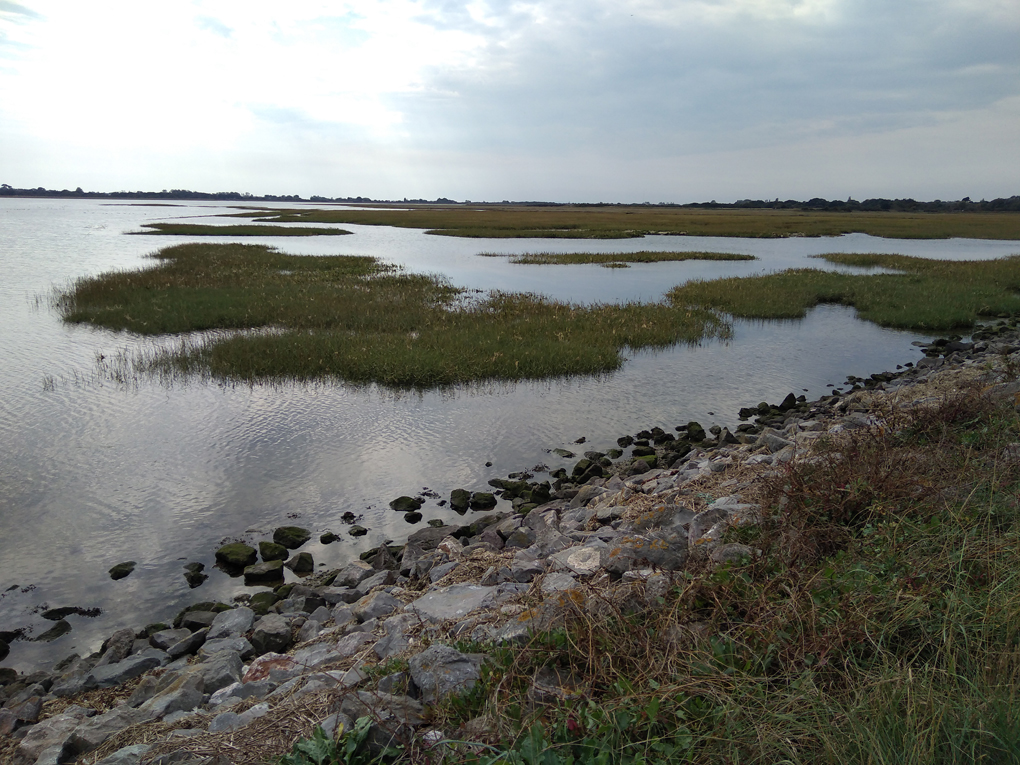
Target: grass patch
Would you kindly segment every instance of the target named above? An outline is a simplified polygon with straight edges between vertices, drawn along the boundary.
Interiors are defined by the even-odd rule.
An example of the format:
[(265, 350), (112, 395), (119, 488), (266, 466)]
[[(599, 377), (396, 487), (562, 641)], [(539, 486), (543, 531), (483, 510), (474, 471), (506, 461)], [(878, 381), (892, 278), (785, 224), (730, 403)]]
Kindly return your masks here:
[[(440, 707), (432, 723), (447, 731), (476, 716), (486, 719), (488, 748), (462, 746), (444, 762), (621, 765), (628, 763), (909, 763), (919, 765), (1020, 761), (1020, 577), (1015, 564), (1020, 551), (1020, 464), (1013, 449), (1020, 438), (1020, 423), (1010, 401), (997, 406), (975, 389), (952, 394), (920, 412), (887, 411), (884, 427), (852, 432), (831, 441), (812, 461), (788, 465), (763, 487), (764, 524), (729, 532), (728, 541), (741, 541), (762, 551), (755, 559), (719, 567), (690, 565), (663, 597), (586, 592), (584, 597), (563, 599), (563, 623), (537, 634), (522, 648), (481, 647), (493, 657), (478, 687)], [(576, 691), (550, 698), (534, 693), (533, 678), (552, 673)]]
[(439, 277), (402, 273), (371, 258), (350, 256), (319, 257), (284, 255), (267, 246), (233, 244), (185, 244), (157, 251), (155, 267), (81, 279), (57, 299), (64, 320), (150, 335), (212, 330), (264, 330), (209, 337), (139, 361), (141, 371), (195, 374), (242, 380), (337, 378), (356, 383), (376, 382), (397, 387), (431, 387), (478, 380), (515, 380), (604, 373), (621, 367), (624, 348), (658, 348), (729, 334), (728, 325), (709, 311), (678, 308), (665, 303), (579, 306), (547, 300), (535, 295), (493, 292), (474, 300)]
[(986, 239), (1020, 239), (1020, 215), (1013, 213), (968, 213), (834, 212), (770, 210), (710, 210), (640, 206), (582, 207), (568, 206), (411, 206), (402, 205), (400, 209), (379, 208), (370, 210), (332, 209), (249, 209), (235, 215), (275, 223), (291, 222), (378, 225), (425, 229), (427, 233), (451, 236), (497, 238), (586, 238), (595, 239), (630, 238), (653, 234), (753, 237), (832, 236), (857, 232), (885, 237), (935, 239), (958, 237)]
[(808, 269), (797, 269), (759, 276), (692, 281), (672, 289), (667, 296), (675, 305), (717, 309), (742, 318), (773, 319), (802, 318), (810, 308), (825, 302), (855, 307), (860, 317), (887, 327), (932, 331), (971, 327), (982, 316), (1020, 313), (1020, 256), (987, 261), (951, 262), (896, 255), (830, 254), (821, 257), (830, 262), (846, 265), (895, 268), (903, 272), (895, 274), (847, 274)]
[(174, 235), (197, 236), (227, 236), (231, 237), (246, 236), (331, 236), (352, 234), (349, 231), (333, 228), (291, 227), (279, 225), (256, 224), (252, 225), (214, 225), (170, 223), (143, 224), (144, 231), (128, 232), (134, 235)]
[[(627, 267), (627, 263), (643, 263), (696, 260), (709, 261), (742, 261), (757, 260), (755, 256), (742, 254), (707, 252), (643, 251), (628, 253), (596, 253), (592, 252), (560, 253), (544, 252), (517, 254), (509, 256), (510, 262), (516, 264), (539, 265), (554, 264), (558, 265), (577, 264), (598, 264), (608, 267)], [(486, 257), (504, 257), (501, 253), (479, 253)]]

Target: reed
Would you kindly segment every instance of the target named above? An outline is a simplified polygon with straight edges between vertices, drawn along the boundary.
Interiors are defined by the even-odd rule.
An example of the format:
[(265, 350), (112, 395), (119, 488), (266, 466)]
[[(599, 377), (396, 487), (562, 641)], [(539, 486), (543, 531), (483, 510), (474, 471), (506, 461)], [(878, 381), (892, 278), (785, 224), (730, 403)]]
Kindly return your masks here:
[(525, 205), (435, 206), (423, 205), (388, 207), (380, 205), (368, 211), (339, 208), (290, 210), (258, 208), (245, 210), (235, 215), (272, 223), (291, 222), (378, 225), (423, 229), (435, 235), (495, 238), (628, 238), (658, 234), (750, 237), (833, 236), (858, 232), (882, 237), (933, 239), (960, 237), (987, 239), (1020, 239), (1020, 216), (1015, 213), (952, 212), (948, 213), (853, 212), (848, 213), (776, 210), (712, 210), (650, 206), (529, 206)]
[(215, 377), (244, 380), (335, 378), (357, 383), (377, 382), (388, 386), (425, 388), (479, 380), (515, 380), (604, 373), (619, 368), (626, 348), (660, 348), (728, 334), (728, 325), (709, 311), (683, 309), (667, 304), (571, 305), (528, 294), (493, 292), (473, 300), (440, 277), (404, 273), (364, 256), (317, 257), (284, 255), (269, 247), (252, 245), (185, 244), (156, 252), (156, 267), (80, 279), (57, 299), (64, 320), (151, 335), (213, 330), (259, 330), (216, 335), (147, 357), (144, 366), (157, 373), (211, 374)]
[(219, 236), (227, 237), (254, 236), (333, 236), (350, 234), (351, 232), (336, 228), (322, 228), (259, 224), (247, 225), (218, 225), (167, 223), (142, 224), (146, 230), (128, 233), (137, 235)]
[(744, 318), (769, 319), (802, 318), (810, 308), (823, 302), (854, 306), (861, 318), (889, 327), (930, 331), (938, 331), (970, 327), (982, 317), (1020, 313), (1020, 256), (988, 261), (941, 261), (896, 255), (850, 254), (828, 254), (821, 257), (829, 262), (851, 266), (895, 268), (902, 272), (891, 274), (850, 274), (808, 269), (798, 269), (758, 276), (692, 281), (672, 289), (667, 296), (675, 305), (714, 309)]
[[(564, 253), (540, 252), (509, 255), (510, 263), (533, 265), (553, 264), (557, 265), (580, 264), (596, 264), (613, 267), (625, 267), (629, 263), (675, 262), (692, 260), (709, 261), (742, 261), (757, 260), (755, 256), (743, 254), (708, 252), (669, 251), (641, 251), (626, 253), (604, 253), (586, 252)], [(484, 252), (480, 256), (491, 257), (504, 257), (502, 253)]]

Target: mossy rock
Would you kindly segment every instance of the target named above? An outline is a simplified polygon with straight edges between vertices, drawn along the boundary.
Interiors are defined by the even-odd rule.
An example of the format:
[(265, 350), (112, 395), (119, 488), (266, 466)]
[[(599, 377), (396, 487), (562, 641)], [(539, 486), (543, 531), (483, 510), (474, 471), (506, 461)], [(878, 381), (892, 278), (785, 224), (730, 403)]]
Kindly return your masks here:
[(278, 527), (274, 532), (273, 541), (277, 544), (289, 549), (295, 549), (306, 543), (311, 537), (311, 532), (306, 529), (294, 526)]
[(534, 484), (531, 489), (529, 500), (526, 504), (532, 504), (536, 505), (543, 504), (551, 500), (551, 487), (548, 481)]
[(688, 422), (686, 433), (689, 440), (693, 442), (699, 442), (705, 440), (706, 436), (706, 431), (699, 423), (695, 421)]
[(452, 490), (450, 498), (450, 505), (453, 510), (460, 512), (466, 511), (469, 506), (471, 494), (468, 490), (461, 488)]
[(234, 568), (242, 568), (257, 562), (257, 554), (254, 548), (246, 544), (239, 542), (225, 544), (215, 552), (215, 557), (217, 561), (227, 566)]
[(336, 534), (332, 532), (326, 532), (321, 535), (319, 540), (321, 544), (327, 545), (339, 541), (340, 537)]
[(653, 456), (657, 453), (654, 448), (650, 446), (635, 446), (632, 452), (634, 457), (642, 457)]
[(246, 585), (263, 584), (270, 584), (283, 580), (283, 561), (277, 560), (273, 560), (248, 566), (244, 570), (244, 580)]
[(358, 525), (353, 525), (349, 530), (349, 534), (354, 537), (358, 537), (366, 535), (368, 531), (365, 527)]
[(161, 622), (157, 623), (153, 623), (146, 625), (142, 631), (144, 637), (147, 638), (156, 633), (165, 630), (171, 629), (171, 625)]
[(286, 560), (289, 555), (288, 549), (283, 545), (275, 542), (261, 541), (259, 544), (259, 552), (262, 559), (265, 562), (277, 560)]
[(286, 599), (290, 594), (295, 585), (292, 583), (287, 583), (274, 587), (273, 591), (278, 597), (280, 599)]
[(118, 580), (129, 576), (134, 570), (137, 565), (135, 561), (127, 561), (115, 565), (109, 569), (110, 578), (114, 580)]
[(445, 525), (443, 519), (431, 519), (427, 522), (429, 526), (438, 528)]
[(405, 513), (404, 518), (405, 522), (412, 524), (419, 523), (423, 517), (421, 513), (416, 511)]
[(616, 448), (612, 448), (608, 450), (605, 455), (611, 459), (619, 459), (623, 453), (621, 449)]
[(405, 513), (419, 510), (423, 503), (420, 499), (408, 496), (401, 496), (391, 501), (389, 505), (392, 510)]
[(651, 456), (636, 457), (634, 461), (636, 463), (641, 462), (645, 463), (648, 467), (648, 469), (653, 469), (657, 467), (658, 461), (656, 455), (649, 455)]
[(249, 606), (257, 615), (262, 616), (268, 613), (270, 607), (281, 599), (275, 592), (263, 591), (253, 594), (249, 601)]
[(529, 513), (539, 505), (535, 503), (525, 503), (518, 508), (517, 512), (523, 516), (525, 516)]
[(488, 509), (496, 506), (497, 500), (494, 494), (487, 492), (475, 492), (471, 495), (470, 506), (472, 509), (479, 510)]
[(297, 554), (289, 560), (284, 563), (283, 565), (297, 574), (307, 574), (314, 571), (314, 561), (312, 555), (307, 552), (302, 552)]

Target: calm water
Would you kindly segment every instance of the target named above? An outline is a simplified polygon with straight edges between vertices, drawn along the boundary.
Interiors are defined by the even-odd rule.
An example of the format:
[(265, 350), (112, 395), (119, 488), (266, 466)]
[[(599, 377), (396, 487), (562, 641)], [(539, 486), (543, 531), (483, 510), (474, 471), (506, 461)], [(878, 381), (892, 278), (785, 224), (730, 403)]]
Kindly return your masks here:
[[(851, 374), (866, 375), (918, 357), (913, 334), (884, 330), (857, 320), (847, 308), (821, 307), (802, 322), (738, 323), (733, 341), (655, 353), (632, 353), (622, 371), (602, 378), (480, 386), (417, 394), (335, 385), (228, 386), (198, 382), (168, 386), (147, 379), (122, 386), (97, 373), (97, 361), (149, 345), (126, 334), (62, 325), (47, 298), (78, 276), (140, 266), (146, 253), (186, 238), (123, 236), (143, 223), (227, 212), (215, 204), (157, 207), (78, 201), (2, 199), (0, 203), (0, 562), (0, 631), (22, 627), (37, 635), (51, 625), (37, 615), (44, 607), (77, 606), (104, 610), (96, 619), (72, 616), (73, 632), (50, 645), (17, 640), (5, 664), (25, 669), (93, 649), (114, 629), (168, 618), (189, 601), (230, 598), (246, 588), (212, 567), (214, 550), (226, 539), (267, 539), (275, 526), (291, 523), (340, 533), (344, 540), (329, 546), (307, 545), (318, 563), (334, 566), (387, 539), (399, 540), (413, 529), (387, 507), (389, 499), (428, 487), (446, 498), (453, 488), (483, 489), (488, 479), (543, 463), (555, 468), (568, 462), (546, 452), (585, 436), (587, 448), (608, 449), (619, 435), (656, 425), (666, 428), (692, 420), (734, 426), (738, 407), (802, 392), (813, 398)], [(884, 240), (858, 235), (827, 239), (746, 240), (669, 237), (614, 241), (471, 240), (428, 236), (415, 230), (347, 225), (353, 236), (255, 239), (301, 254), (370, 254), (419, 272), (442, 273), (458, 286), (532, 291), (571, 301), (658, 300), (669, 287), (686, 280), (822, 264), (806, 257), (832, 251), (892, 252), (953, 259), (990, 258), (1020, 252), (1020, 242)], [(652, 248), (741, 252), (759, 256), (754, 262), (650, 264), (625, 269), (510, 265), (505, 259), (477, 257), (479, 252), (570, 251), (626, 251)], [(190, 561), (205, 562), (211, 578), (197, 590), (188, 589), (181, 565)], [(359, 541), (346, 536), (339, 516), (351, 509), (371, 531)], [(131, 577), (113, 583), (105, 572), (124, 559), (139, 562)], [(425, 518), (457, 518), (431, 500), (424, 509)]]

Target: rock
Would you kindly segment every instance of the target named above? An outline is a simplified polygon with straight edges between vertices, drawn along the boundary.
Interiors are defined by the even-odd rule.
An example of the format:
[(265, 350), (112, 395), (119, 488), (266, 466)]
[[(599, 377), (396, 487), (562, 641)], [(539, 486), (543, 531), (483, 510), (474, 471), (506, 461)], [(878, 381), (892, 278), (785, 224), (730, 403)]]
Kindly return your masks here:
[(450, 505), (451, 509), (462, 513), (466, 511), (469, 507), (471, 496), (470, 492), (461, 488), (452, 490), (450, 498)]
[(115, 663), (120, 661), (127, 657), (131, 651), (134, 639), (134, 630), (129, 628), (125, 628), (115, 632), (104, 644), (104, 651), (95, 666), (102, 666)]
[(199, 629), (177, 642), (167, 648), (166, 652), (172, 660), (193, 653), (205, 644), (208, 629)]
[(687, 557), (686, 540), (675, 539), (669, 534), (662, 534), (658, 532), (647, 535), (630, 534), (621, 536), (609, 544), (605, 557), (607, 570), (619, 574), (632, 569), (652, 565), (665, 570), (680, 570), (684, 566)]
[(216, 551), (215, 556), (217, 561), (226, 566), (237, 569), (241, 569), (257, 562), (257, 555), (255, 549), (244, 543), (236, 542), (224, 545)]
[(248, 660), (255, 656), (255, 650), (251, 643), (245, 638), (239, 636), (237, 637), (225, 637), (212, 640), (208, 640), (203, 644), (198, 652), (199, 659), (204, 661), (219, 651), (230, 651), (239, 655), (244, 660)]
[(304, 643), (317, 637), (321, 630), (321, 624), (313, 619), (309, 619), (299, 629), (297, 636), (297, 643)]
[(301, 552), (296, 555), (284, 563), (285, 567), (293, 571), (297, 574), (306, 574), (314, 571), (314, 561), (312, 555), (307, 552)]
[(202, 678), (204, 692), (211, 693), (241, 680), (243, 662), (238, 654), (228, 651), (221, 651), (195, 666), (195, 672)]
[(118, 580), (129, 576), (134, 570), (137, 564), (135, 561), (127, 561), (115, 565), (109, 569), (109, 575), (111, 579)]
[(62, 619), (54, 624), (50, 629), (31, 639), (36, 642), (51, 642), (66, 634), (72, 630), (71, 626), (66, 620)]
[(326, 545), (331, 544), (335, 542), (340, 540), (340, 537), (336, 534), (332, 532), (326, 532), (321, 534), (319, 540), (321, 544)]
[(283, 580), (283, 562), (279, 560), (272, 560), (247, 566), (244, 570), (245, 585), (265, 584), (279, 582)]
[(280, 600), (279, 596), (272, 592), (260, 592), (253, 595), (249, 600), (248, 605), (257, 616), (262, 616), (268, 613), (268, 609)]
[(710, 559), (714, 562), (719, 564), (728, 563), (739, 563), (754, 556), (754, 550), (746, 545), (735, 543), (721, 545), (711, 552)]
[(52, 761), (65, 761), (63, 755), (69, 757), (73, 755), (68, 744), (73, 731), (79, 726), (85, 717), (84, 710), (79, 708), (45, 719), (32, 727), (14, 751), (13, 761), (12, 765), (32, 765), (40, 760), (44, 753), (55, 748), (57, 756)]
[(261, 655), (270, 652), (283, 652), (292, 642), (290, 624), (282, 617), (275, 614), (268, 614), (260, 619), (255, 625), (251, 640), (257, 654)]
[(278, 527), (274, 532), (273, 541), (277, 544), (289, 549), (295, 549), (306, 543), (311, 537), (311, 532), (305, 529), (294, 526)]
[(759, 437), (756, 444), (767, 448), (769, 452), (774, 454), (787, 447), (794, 446), (794, 442), (784, 438), (773, 431), (765, 431)]
[(344, 696), (340, 711), (349, 718), (356, 720), (362, 717), (369, 717), (376, 721), (372, 726), (369, 743), (377, 755), (383, 746), (409, 739), (415, 728), (424, 722), (422, 704), (406, 696), (396, 696), (380, 692), (358, 691)]
[(184, 576), (190, 588), (192, 589), (196, 588), (205, 582), (209, 577), (203, 571), (205, 565), (199, 562), (191, 563), (185, 565), (185, 571)]
[(206, 636), (207, 640), (236, 637), (242, 635), (252, 628), (255, 616), (253, 609), (242, 606), (216, 615)]
[(412, 524), (418, 523), (422, 520), (423, 516), (420, 512), (413, 511), (411, 512), (405, 513), (404, 518), (405, 522)]
[(410, 658), (409, 663), (410, 674), (420, 691), (424, 704), (433, 704), (452, 693), (469, 690), (480, 678), (479, 668), (472, 658), (448, 646), (435, 644)]
[(358, 537), (366, 535), (368, 531), (365, 527), (358, 525), (353, 525), (349, 530), (349, 534), (354, 537)]
[(704, 441), (706, 437), (706, 433), (703, 427), (697, 421), (692, 421), (687, 424), (686, 431), (687, 439), (693, 442), (699, 442)]
[(352, 610), (356, 618), (362, 622), (388, 615), (403, 605), (398, 600), (384, 591), (377, 591), (363, 597), (354, 604)]
[(67, 749), (76, 754), (86, 753), (98, 747), (111, 737), (131, 726), (151, 720), (154, 716), (145, 710), (117, 707), (105, 713), (92, 718), (84, 722), (74, 730), (68, 741)]
[(217, 615), (217, 611), (197, 610), (191, 610), (182, 614), (179, 626), (192, 631), (197, 631), (209, 628)]
[(401, 496), (391, 501), (389, 505), (392, 510), (405, 513), (419, 510), (424, 503), (419, 499), (408, 496)]
[(575, 577), (569, 574), (560, 572), (555, 572), (546, 574), (541, 583), (541, 590), (543, 594), (548, 595), (569, 590), (575, 587), (577, 584)]
[(376, 641), (376, 637), (370, 633), (357, 631), (350, 633), (342, 638), (336, 645), (335, 651), (339, 658), (346, 658), (355, 655), (369, 645), (373, 645)]
[(169, 662), (169, 655), (157, 649), (149, 649), (152, 653), (144, 652), (126, 658), (119, 662), (97, 667), (90, 672), (84, 684), (88, 687), (108, 688), (119, 685), (150, 670)]
[(283, 545), (267, 541), (261, 541), (259, 544), (259, 554), (264, 562), (279, 560), (286, 560), (289, 555), (288, 549)]
[(147, 744), (135, 744), (118, 750), (112, 754), (96, 763), (95, 765), (139, 765), (142, 756), (151, 749), (151, 745)]
[(427, 593), (410, 604), (406, 608), (426, 621), (439, 622), (450, 620), (459, 620), (472, 611), (494, 604), (499, 588), (467, 584), (458, 584)]
[(482, 510), (491, 508), (497, 506), (497, 500), (494, 494), (487, 492), (474, 492), (471, 496), (469, 505), (472, 510)]

